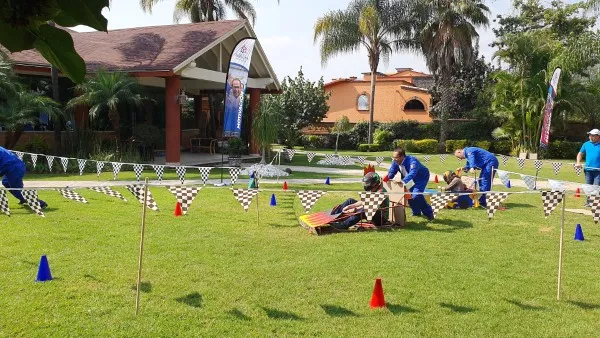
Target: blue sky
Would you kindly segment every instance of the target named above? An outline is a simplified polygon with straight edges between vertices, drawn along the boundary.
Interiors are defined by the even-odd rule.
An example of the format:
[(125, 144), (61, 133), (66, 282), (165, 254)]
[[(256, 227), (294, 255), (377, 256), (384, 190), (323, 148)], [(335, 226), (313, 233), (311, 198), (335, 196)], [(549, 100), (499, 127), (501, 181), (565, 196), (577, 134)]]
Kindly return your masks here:
[[(313, 43), (313, 27), (316, 20), (329, 10), (345, 9), (349, 0), (280, 0), (279, 6), (276, 0), (249, 0), (255, 4), (257, 19), (254, 28), (260, 42), (280, 81), (286, 76), (295, 76), (302, 65), (305, 76), (314, 81), (323, 76), (326, 81), (339, 77), (360, 76), (360, 73), (368, 71), (368, 59), (365, 51), (358, 52), (333, 58), (323, 67), (321, 63), (318, 45)], [(111, 9), (103, 11), (108, 20), (108, 28), (112, 29), (173, 24), (173, 12), (175, 0), (164, 0), (155, 6), (152, 13), (145, 13), (140, 9), (138, 0), (112, 1)], [(395, 67), (408, 67), (421, 71), (427, 72), (423, 56), (404, 53), (391, 56), (388, 66), (380, 63), (379, 71), (392, 73)], [(481, 52), (489, 60), (493, 52), (488, 45), (493, 39), (492, 27), (479, 30)], [(492, 12), (490, 20), (498, 15), (510, 13), (510, 0), (492, 0), (486, 2)], [(76, 27), (77, 31), (90, 31), (88, 27)], [(227, 18), (236, 19), (232, 14)]]

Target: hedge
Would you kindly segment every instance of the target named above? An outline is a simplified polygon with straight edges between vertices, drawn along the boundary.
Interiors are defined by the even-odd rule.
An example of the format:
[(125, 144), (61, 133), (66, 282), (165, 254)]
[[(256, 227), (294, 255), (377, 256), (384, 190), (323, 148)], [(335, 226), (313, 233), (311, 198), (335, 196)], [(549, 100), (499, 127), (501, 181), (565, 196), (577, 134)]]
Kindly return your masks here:
[(358, 147), (358, 151), (365, 152), (376, 152), (381, 150), (381, 145), (379, 144), (360, 144)]
[(576, 160), (576, 157), (583, 143), (582, 142), (558, 141), (554, 141), (549, 143), (548, 150), (541, 150), (543, 158), (562, 159), (570, 159), (574, 161)]
[(423, 140), (395, 140), (393, 143), (395, 148), (399, 147), (403, 148), (406, 152), (410, 152), (432, 154), (437, 153), (437, 147), (439, 143), (436, 139), (425, 139)]

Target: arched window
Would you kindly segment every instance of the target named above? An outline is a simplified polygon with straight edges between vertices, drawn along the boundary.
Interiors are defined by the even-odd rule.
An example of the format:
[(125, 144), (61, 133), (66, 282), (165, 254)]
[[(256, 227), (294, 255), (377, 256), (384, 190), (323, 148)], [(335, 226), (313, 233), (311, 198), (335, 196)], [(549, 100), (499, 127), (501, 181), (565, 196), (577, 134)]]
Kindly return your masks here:
[(369, 98), (367, 94), (362, 94), (358, 96), (357, 102), (357, 106), (359, 111), (368, 111), (369, 109)]
[(404, 110), (419, 110), (423, 111), (425, 110), (425, 106), (424, 105), (420, 100), (416, 99), (412, 99), (408, 101), (407, 101), (404, 107)]

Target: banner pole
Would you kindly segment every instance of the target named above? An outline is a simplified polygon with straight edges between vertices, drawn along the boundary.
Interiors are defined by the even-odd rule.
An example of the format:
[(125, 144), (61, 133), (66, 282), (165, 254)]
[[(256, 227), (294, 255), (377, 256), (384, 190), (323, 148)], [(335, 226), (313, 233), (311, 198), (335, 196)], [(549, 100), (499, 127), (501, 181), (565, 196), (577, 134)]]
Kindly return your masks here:
[(142, 273), (142, 264), (144, 243), (145, 223), (146, 219), (146, 215), (148, 192), (148, 178), (145, 178), (144, 189), (144, 200), (142, 212), (142, 221), (140, 239), (140, 247), (139, 254), (138, 271), (136, 293), (136, 310), (135, 315), (137, 316), (139, 312), (140, 302), (140, 292)]
[(565, 214), (566, 196), (566, 192), (563, 192), (562, 215), (561, 227), (560, 231), (559, 250), (558, 274), (557, 289), (557, 300), (560, 301), (561, 284), (562, 276), (562, 272), (563, 250), (564, 227), (565, 219)]

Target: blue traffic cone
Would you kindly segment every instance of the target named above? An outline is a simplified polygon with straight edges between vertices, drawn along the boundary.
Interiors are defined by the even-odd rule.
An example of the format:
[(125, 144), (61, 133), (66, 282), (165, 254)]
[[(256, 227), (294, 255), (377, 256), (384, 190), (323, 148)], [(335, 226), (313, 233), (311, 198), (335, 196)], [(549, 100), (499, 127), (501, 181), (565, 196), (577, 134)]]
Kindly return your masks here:
[(325, 183), (326, 185), (330, 185), (330, 177), (327, 177)]
[(251, 179), (254, 179), (255, 177), (255, 175), (253, 171), (250, 176)]
[(41, 258), (40, 262), (37, 276), (36, 281), (38, 282), (49, 281), (53, 279), (48, 262), (46, 255), (42, 255)]
[(583, 241), (584, 241), (584, 237), (581, 226), (580, 224), (577, 224), (575, 233), (574, 240)]
[(275, 206), (277, 205), (276, 201), (275, 194), (272, 194), (270, 204), (270, 206)]
[(508, 187), (506, 188), (511, 188), (511, 184), (509, 179), (506, 186)]

